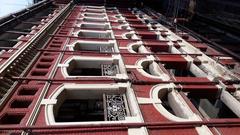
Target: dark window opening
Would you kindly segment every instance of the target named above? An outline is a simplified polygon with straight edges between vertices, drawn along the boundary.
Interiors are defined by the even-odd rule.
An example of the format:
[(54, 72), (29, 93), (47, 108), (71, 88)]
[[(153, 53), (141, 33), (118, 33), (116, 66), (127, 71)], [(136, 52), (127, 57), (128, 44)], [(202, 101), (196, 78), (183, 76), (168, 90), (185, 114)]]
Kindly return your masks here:
[(150, 63), (149, 63), (143, 67), (143, 70), (149, 74), (151, 74), (149, 67)]
[(47, 68), (47, 69), (51, 67), (51, 64), (47, 63), (38, 63), (36, 67), (39, 68)]
[(171, 74), (175, 75), (173, 76), (186, 77), (195, 77), (195, 75), (193, 74), (191, 74), (193, 73), (188, 70), (180, 69), (167, 69), (170, 73)]
[(84, 20), (82, 21), (91, 22), (101, 22), (102, 23), (108, 21), (104, 18), (95, 18), (87, 17), (82, 19)]
[(44, 76), (49, 72), (45, 71), (39, 70), (35, 70), (30, 74), (33, 76)]
[(11, 104), (11, 108), (28, 108), (30, 105), (32, 101), (28, 100), (16, 100)]
[(168, 46), (147, 46), (148, 49), (152, 51), (150, 52), (157, 53), (170, 53)]
[(142, 45), (133, 45), (132, 48), (132, 50), (136, 52), (137, 53), (139, 53), (139, 47)]
[(55, 59), (54, 58), (44, 57), (40, 59), (40, 62), (51, 62)]
[(112, 38), (111, 33), (106, 33), (96, 32), (82, 31), (78, 33), (79, 38), (80, 37), (87, 38), (108, 38), (108, 39)]
[(68, 71), (69, 75), (74, 76), (101, 76), (102, 75), (101, 70), (100, 68), (76, 68), (78, 67), (73, 68), (69, 73)]
[(180, 64), (178, 65), (177, 63), (171, 64), (173, 63), (164, 63), (163, 61), (164, 67), (171, 75), (178, 77), (197, 77), (188, 69), (186, 69), (188, 68), (184, 66), (186, 65), (182, 65)]
[(126, 116), (130, 115), (126, 99), (126, 95), (123, 93), (124, 91), (113, 92), (104, 90), (103, 91), (95, 90), (97, 91), (88, 90), (84, 90), (74, 91), (69, 92), (66, 90), (59, 95), (57, 104), (53, 107), (55, 120), (57, 122), (80, 122), (101, 121), (114, 121), (125, 120)]
[(161, 104), (167, 111), (174, 115), (175, 115), (175, 114), (172, 108), (169, 103), (168, 96), (168, 90), (161, 90), (163, 91), (159, 92), (159, 97), (162, 103)]
[(36, 94), (37, 90), (37, 88), (23, 88), (19, 91), (18, 95), (27, 96), (31, 96)]
[(44, 56), (50, 56), (54, 55), (54, 53), (43, 53)]
[(74, 46), (74, 50), (81, 51), (90, 51), (105, 52), (114, 52), (113, 44), (105, 43), (98, 43), (100, 44), (94, 43), (76, 43)]
[[(216, 97), (216, 94), (209, 94), (209, 93), (204, 95), (201, 93), (193, 93), (189, 92), (187, 96), (193, 104), (199, 111), (203, 116), (211, 118), (239, 118), (228, 108), (229, 107), (225, 105), (220, 99)], [(201, 95), (203, 96), (200, 96)]]
[(159, 66), (156, 62), (150, 61), (146, 61), (142, 62), (141, 66), (142, 66), (144, 71), (149, 74), (155, 76), (160, 76), (162, 71), (159, 70), (161, 70)]
[(84, 12), (89, 12), (93, 13), (102, 14), (104, 13), (104, 10), (102, 9), (88, 9)]
[(99, 18), (103, 18), (107, 16), (103, 14), (89, 13), (85, 13), (84, 16), (87, 17)]
[(67, 69), (68, 74), (71, 76), (114, 76), (119, 73), (118, 65), (114, 64), (110, 62), (98, 61), (87, 61), (73, 60), (69, 63), (69, 67)]
[(134, 52), (139, 53), (145, 53), (149, 51), (142, 45), (132, 45), (132, 47), (131, 47)]
[(90, 29), (100, 29), (105, 30), (110, 29), (110, 26), (106, 24), (100, 25), (93, 24), (87, 23), (83, 23), (85, 24), (81, 24), (81, 28)]
[(128, 33), (124, 35), (127, 37), (125, 38), (130, 39), (139, 38), (139, 37), (132, 33)]
[(23, 113), (22, 115), (12, 114), (5, 114), (2, 118), (1, 116), (0, 123), (1, 124), (19, 124), (23, 118), (24, 117)]
[(88, 100), (66, 100), (61, 106), (59, 110), (58, 115), (56, 118), (56, 121), (59, 122), (75, 122), (82, 121), (80, 122), (89, 121), (104, 121), (104, 114), (103, 101), (101, 100), (96, 100), (90, 99)]

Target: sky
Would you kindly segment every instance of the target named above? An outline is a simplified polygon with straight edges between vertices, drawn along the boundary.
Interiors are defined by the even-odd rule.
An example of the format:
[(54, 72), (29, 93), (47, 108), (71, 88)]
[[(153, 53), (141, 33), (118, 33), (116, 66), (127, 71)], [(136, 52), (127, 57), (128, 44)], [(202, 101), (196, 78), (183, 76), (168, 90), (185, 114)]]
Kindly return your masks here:
[(32, 4), (32, 1), (34, 0), (0, 0), (0, 18), (4, 16), (18, 11), (27, 7)]

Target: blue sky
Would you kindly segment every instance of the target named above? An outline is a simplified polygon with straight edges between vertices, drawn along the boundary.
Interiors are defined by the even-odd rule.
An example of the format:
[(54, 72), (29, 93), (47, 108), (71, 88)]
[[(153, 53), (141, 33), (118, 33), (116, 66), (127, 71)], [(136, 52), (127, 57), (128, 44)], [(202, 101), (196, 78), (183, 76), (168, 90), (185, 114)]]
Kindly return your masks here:
[(25, 8), (32, 4), (32, 1), (34, 0), (0, 0), (0, 18), (4, 16), (20, 10)]

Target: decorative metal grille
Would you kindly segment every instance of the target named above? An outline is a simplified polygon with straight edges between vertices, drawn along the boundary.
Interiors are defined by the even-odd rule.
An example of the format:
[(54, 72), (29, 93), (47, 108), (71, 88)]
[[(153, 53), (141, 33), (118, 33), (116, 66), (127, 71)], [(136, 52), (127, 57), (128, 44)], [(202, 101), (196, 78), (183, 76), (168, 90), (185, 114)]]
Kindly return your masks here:
[(126, 107), (124, 102), (124, 98), (123, 95), (106, 95), (106, 102), (107, 116), (107, 120), (110, 121), (114, 121), (125, 120), (126, 114), (127, 114), (126, 111)]
[(114, 50), (112, 46), (101, 46), (100, 48), (100, 52), (114, 52)]
[(115, 76), (118, 72), (118, 66), (114, 64), (103, 64), (102, 67), (102, 75), (105, 76)]

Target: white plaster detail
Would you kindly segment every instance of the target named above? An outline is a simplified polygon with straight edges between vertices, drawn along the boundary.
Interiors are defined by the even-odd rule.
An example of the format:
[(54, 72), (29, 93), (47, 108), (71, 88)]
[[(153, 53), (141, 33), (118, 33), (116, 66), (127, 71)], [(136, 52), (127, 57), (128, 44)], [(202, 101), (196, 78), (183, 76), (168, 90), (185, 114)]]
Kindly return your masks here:
[[(154, 107), (164, 116), (169, 119), (169, 120), (182, 122), (187, 121), (201, 121), (201, 119), (197, 114), (193, 113), (187, 104), (178, 92), (174, 90), (174, 84), (160, 84), (153, 87), (150, 92), (150, 98), (157, 100), (158, 100), (161, 95), (162, 92), (161, 91), (170, 93), (168, 94), (169, 102), (169, 103), (173, 110), (176, 115), (174, 115), (169, 112), (160, 104), (153, 104)], [(195, 128), (200, 135), (212, 135), (212, 132), (205, 126), (200, 126), (202, 127), (197, 127)]]
[(56, 66), (61, 67), (68, 67), (70, 65), (68, 64), (59, 64)]
[(126, 30), (132, 30), (132, 29), (129, 25), (128, 23), (123, 23), (125, 24), (122, 24), (116, 27), (119, 29)]
[(162, 103), (161, 100), (157, 99), (159, 100), (155, 101), (151, 98), (137, 97), (138, 103), (141, 104), (161, 104)]
[(129, 128), (128, 131), (128, 135), (148, 135), (148, 133), (146, 129), (147, 128), (142, 127), (140, 128)]
[(142, 68), (142, 66), (134, 65), (125, 65), (125, 67), (129, 69), (133, 69)]
[[(170, 78), (167, 73), (166, 73), (161, 69), (157, 63), (152, 60), (148, 58), (143, 58), (145, 59), (141, 59), (136, 62), (136, 65), (139, 67), (143, 67), (141, 68), (137, 68), (138, 71), (143, 75), (150, 78), (160, 79), (166, 81), (170, 80)], [(150, 74), (144, 71), (144, 68), (149, 68), (149, 72), (152, 74)]]
[(138, 38), (134, 31), (129, 31), (131, 32), (124, 33), (122, 36), (123, 39), (139, 39), (139, 36)]
[(148, 51), (144, 46), (142, 41), (137, 41), (139, 42), (133, 43), (128, 45), (128, 51), (132, 53), (152, 53)]
[(240, 102), (240, 91), (239, 90), (235, 92), (234, 92), (233, 96)]
[(147, 57), (147, 59), (151, 60), (155, 60), (155, 57), (153, 55), (149, 55), (145, 57)]
[(224, 90), (222, 90), (220, 98), (222, 102), (226, 105), (239, 117), (240, 117), (240, 102), (235, 98), (228, 92)]
[[(171, 84), (166, 84), (164, 85), (157, 85), (152, 88), (150, 94), (150, 96), (152, 99), (159, 100), (159, 94), (163, 92), (164, 92), (163, 94), (167, 92), (168, 93), (169, 103), (173, 110), (177, 116), (174, 115), (167, 111), (162, 105), (158, 104), (153, 104), (156, 109), (164, 116), (169, 119), (173, 121), (183, 121), (198, 120), (196, 116), (196, 114), (194, 114), (182, 98), (175, 90), (170, 90), (173, 89), (173, 85)], [(181, 117), (176, 117), (179, 116)]]
[(126, 50), (129, 48), (127, 47), (119, 47), (119, 49)]
[[(236, 74), (234, 74), (225, 67), (218, 63), (216, 61), (205, 54), (182, 38), (171, 31), (167, 28), (155, 21), (148, 16), (150, 21), (154, 21), (156, 23), (155, 26), (167, 31), (167, 35), (168, 33), (169, 35), (167, 38), (168, 40), (175, 41), (181, 40), (182, 41), (177, 43), (183, 46), (179, 49), (181, 52), (181, 53), (185, 52), (191, 54), (201, 54), (201, 56), (197, 56), (200, 61), (202, 61), (203, 65), (199, 66), (201, 70), (202, 70), (208, 74), (208, 79), (212, 80), (216, 80), (220, 77), (221, 77), (227, 80), (235, 80), (236, 78), (240, 79), (239, 78)], [(145, 13), (141, 12), (141, 14), (145, 14), (147, 16)]]
[(57, 100), (55, 99), (43, 99), (41, 102), (41, 104), (47, 105), (51, 105), (49, 104), (53, 105), (57, 103)]
[(191, 62), (189, 69), (189, 71), (197, 77), (207, 77), (207, 74), (204, 72), (194, 64), (192, 63)]

